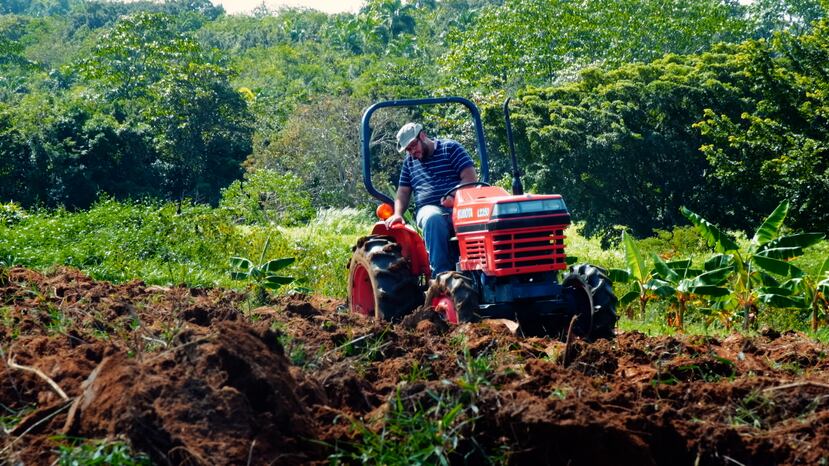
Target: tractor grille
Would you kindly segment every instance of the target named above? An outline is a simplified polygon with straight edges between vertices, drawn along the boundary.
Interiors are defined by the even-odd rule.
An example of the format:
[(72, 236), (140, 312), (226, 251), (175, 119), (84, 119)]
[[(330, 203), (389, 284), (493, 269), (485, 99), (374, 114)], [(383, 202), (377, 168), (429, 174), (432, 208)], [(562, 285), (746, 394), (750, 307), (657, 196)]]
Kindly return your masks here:
[(493, 236), (495, 270), (543, 266), (552, 266), (551, 269), (566, 269), (564, 247), (564, 233), (562, 228), (545, 228), (534, 231), (525, 231), (512, 234), (499, 232)]
[(487, 262), (485, 242), (484, 237), (472, 239), (466, 241), (466, 256), (468, 261), (478, 261), (482, 267), (485, 267)]

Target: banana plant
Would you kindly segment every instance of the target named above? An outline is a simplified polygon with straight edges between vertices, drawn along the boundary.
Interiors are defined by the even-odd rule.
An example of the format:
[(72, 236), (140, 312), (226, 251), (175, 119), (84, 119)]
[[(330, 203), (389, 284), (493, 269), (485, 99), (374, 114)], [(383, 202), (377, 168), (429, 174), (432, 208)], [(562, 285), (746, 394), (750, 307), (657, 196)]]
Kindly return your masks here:
[(759, 310), (758, 303), (785, 302), (792, 304), (796, 302), (782, 289), (774, 275), (790, 278), (796, 278), (802, 275), (802, 271), (787, 261), (803, 254), (803, 249), (818, 243), (823, 239), (824, 235), (820, 233), (805, 233), (782, 235), (781, 230), (790, 206), (789, 201), (784, 201), (775, 209), (756, 231), (747, 248), (741, 248), (732, 238), (701, 216), (682, 206), (681, 212), (697, 229), (716, 252), (720, 253), (721, 260), (733, 260), (733, 280), (731, 284), (731, 293), (720, 302), (724, 308), (743, 314), (743, 326), (746, 331)]
[(296, 259), (292, 257), (263, 261), (270, 243), (270, 237), (268, 237), (262, 250), (257, 264), (247, 258), (241, 257), (231, 257), (230, 262), (231, 270), (230, 275), (233, 280), (248, 281), (253, 285), (257, 302), (263, 305), (266, 301), (268, 289), (273, 290), (277, 289), (283, 285), (292, 283), (295, 279), (293, 277), (281, 276), (276, 273), (292, 264)]
[(794, 300), (795, 306), (800, 308), (809, 310), (811, 313), (811, 325), (812, 331), (817, 331), (819, 326), (819, 315), (822, 311), (825, 317), (829, 312), (829, 258), (827, 258), (819, 268), (814, 276), (802, 272), (796, 277), (790, 279), (781, 284), (780, 288), (791, 293), (792, 296), (798, 296), (800, 300)]
[(655, 293), (657, 286), (651, 270), (646, 267), (641, 253), (635, 241), (627, 232), (623, 232), (622, 239), (625, 247), (626, 269), (609, 269), (609, 277), (614, 285), (630, 283), (630, 289), (619, 298), (620, 305), (630, 310), (628, 317), (632, 317), (631, 305), (638, 301), (640, 318), (644, 319), (647, 303), (657, 297)]
[(711, 270), (700, 270), (691, 268), (691, 260), (685, 260), (666, 262), (653, 253), (655, 283), (657, 287), (655, 291), (657, 295), (669, 301), (673, 310), (673, 318), (669, 319), (669, 324), (681, 330), (684, 324), (684, 316), (687, 309), (687, 304), (701, 296), (710, 297), (720, 297), (728, 295), (730, 291), (723, 286), (733, 269), (729, 265)]

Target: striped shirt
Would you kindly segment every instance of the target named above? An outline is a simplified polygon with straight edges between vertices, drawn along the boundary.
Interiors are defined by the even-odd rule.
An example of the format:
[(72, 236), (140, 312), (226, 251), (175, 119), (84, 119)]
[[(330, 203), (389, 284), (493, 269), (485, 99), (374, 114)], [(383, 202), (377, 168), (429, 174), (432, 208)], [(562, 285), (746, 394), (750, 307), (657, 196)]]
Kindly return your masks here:
[(444, 140), (436, 139), (434, 152), (428, 161), (417, 160), (408, 155), (404, 160), (398, 186), (413, 188), (416, 209), (426, 205), (435, 205), (440, 206), (440, 198), (448, 191), (461, 182), (460, 173), (468, 167), (473, 166), (473, 161), (461, 144), (453, 140)]

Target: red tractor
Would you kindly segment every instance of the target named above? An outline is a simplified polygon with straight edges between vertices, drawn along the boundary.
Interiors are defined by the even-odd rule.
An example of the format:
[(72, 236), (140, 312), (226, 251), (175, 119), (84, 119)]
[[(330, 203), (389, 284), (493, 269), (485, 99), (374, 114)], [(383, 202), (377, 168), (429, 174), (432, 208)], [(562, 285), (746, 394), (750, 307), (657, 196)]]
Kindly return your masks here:
[[(613, 338), (616, 319), (615, 308), (617, 300), (604, 270), (590, 265), (572, 266), (560, 281), (559, 272), (568, 270), (564, 245), (564, 232), (570, 223), (570, 215), (561, 196), (556, 194), (524, 194), (518, 175), (507, 101), (504, 106), (514, 176), (512, 195), (502, 188), (488, 185), (488, 160), (480, 113), (471, 101), (458, 97), (379, 102), (369, 107), (363, 115), (361, 130), (364, 182), (368, 191), (382, 203), (376, 211), (380, 220), (374, 226), (370, 235), (359, 239), (349, 264), (348, 299), (350, 311), (379, 319), (397, 320), (424, 304), (432, 307), (452, 324), (490, 318), (510, 319), (519, 323), (520, 332), (525, 335), (564, 337), (571, 325), (575, 334), (590, 339)], [(424, 241), (414, 228), (398, 223), (389, 229), (382, 220), (391, 215), (393, 200), (375, 189), (372, 183), (369, 144), (371, 137), (370, 118), (380, 108), (460, 103), (470, 111), (475, 126), (482, 181), (457, 185), (445, 195), (455, 195), (452, 217), (459, 256), (455, 271), (440, 274), (431, 281), (428, 257)]]

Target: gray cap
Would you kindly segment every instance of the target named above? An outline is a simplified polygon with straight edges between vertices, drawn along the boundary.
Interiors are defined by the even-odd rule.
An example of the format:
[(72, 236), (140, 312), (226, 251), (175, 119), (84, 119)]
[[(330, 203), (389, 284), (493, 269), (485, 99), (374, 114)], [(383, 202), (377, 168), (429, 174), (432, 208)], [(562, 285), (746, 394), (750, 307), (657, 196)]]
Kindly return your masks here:
[(419, 135), (423, 128), (420, 124), (409, 122), (401, 127), (397, 134), (397, 142), (398, 146), (397, 148), (400, 153), (404, 152), (409, 144)]

